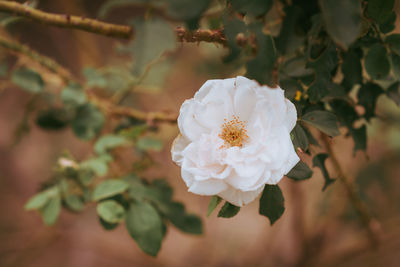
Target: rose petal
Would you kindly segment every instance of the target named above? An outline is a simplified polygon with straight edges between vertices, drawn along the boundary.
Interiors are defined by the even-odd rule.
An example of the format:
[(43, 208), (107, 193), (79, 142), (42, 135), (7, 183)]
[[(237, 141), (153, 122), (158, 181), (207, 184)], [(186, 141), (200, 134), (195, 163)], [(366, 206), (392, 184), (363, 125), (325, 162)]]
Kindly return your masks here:
[(227, 201), (232, 204), (241, 207), (251, 202), (263, 191), (264, 187), (264, 185), (252, 191), (242, 191), (232, 188), (234, 187), (229, 187), (224, 191), (218, 194), (218, 196), (219, 196)]
[(226, 190), (227, 186), (226, 183), (221, 180), (213, 179), (208, 179), (210, 180), (198, 181), (194, 181), (189, 188), (188, 191), (194, 193), (201, 195), (214, 195), (218, 194), (222, 191)]
[(172, 160), (178, 165), (181, 166), (181, 165), (183, 158), (182, 151), (187, 147), (190, 142), (189, 140), (180, 134), (174, 139), (171, 149)]

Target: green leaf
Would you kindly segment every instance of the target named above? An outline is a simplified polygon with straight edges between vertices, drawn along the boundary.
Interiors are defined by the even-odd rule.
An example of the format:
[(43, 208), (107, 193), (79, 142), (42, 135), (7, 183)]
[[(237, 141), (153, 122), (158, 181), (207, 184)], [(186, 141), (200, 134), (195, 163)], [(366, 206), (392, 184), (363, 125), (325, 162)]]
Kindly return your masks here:
[(354, 141), (355, 145), (353, 150), (354, 154), (355, 154), (357, 150), (363, 150), (365, 151), (367, 147), (367, 130), (366, 125), (363, 125), (357, 129), (352, 129), (351, 128), (350, 133)]
[(218, 217), (226, 218), (230, 218), (235, 216), (240, 210), (240, 207), (234, 205), (228, 202), (225, 202), (225, 203), (220, 210), (218, 214)]
[(385, 38), (385, 43), (387, 43), (392, 51), (398, 55), (400, 56), (400, 34), (391, 34)]
[(152, 256), (156, 256), (161, 248), (161, 244), (163, 237), (163, 224), (160, 216), (155, 208), (151, 204), (144, 202), (136, 201), (132, 203), (126, 215), (126, 226), (128, 231), (131, 236), (136, 242), (141, 249), (146, 253)]
[(342, 68), (342, 72), (344, 76), (344, 80), (352, 86), (352, 85), (357, 84), (361, 84), (362, 82), (362, 67), (361, 63), (362, 51), (352, 49), (347, 52), (344, 56), (343, 62), (341, 66)]
[(108, 231), (115, 229), (119, 224), (120, 223), (109, 223), (105, 221), (105, 220), (100, 217), (99, 216), (99, 221), (103, 228)]
[(70, 83), (65, 87), (61, 93), (61, 98), (63, 102), (65, 105), (69, 105), (74, 107), (82, 105), (86, 103), (87, 102), (87, 98), (85, 93), (80, 85), (75, 83)]
[(119, 135), (124, 137), (127, 139), (131, 140), (135, 140), (149, 128), (150, 127), (146, 124), (139, 124), (119, 131)]
[(302, 127), (298, 122), (292, 131), (291, 134), (293, 137), (293, 144), (295, 147), (296, 148), (298, 147), (305, 151), (308, 149), (308, 139), (306, 134)]
[(117, 135), (109, 134), (110, 135), (105, 135), (98, 139), (94, 146), (94, 149), (97, 154), (101, 154), (105, 153), (110, 149), (116, 148), (117, 147), (122, 146), (128, 143), (127, 139), (121, 136)]
[(94, 190), (92, 197), (93, 201), (97, 201), (106, 198), (122, 193), (128, 189), (129, 185), (129, 184), (122, 180), (119, 180), (113, 179), (111, 180), (106, 180), (97, 185), (95, 189)]
[(364, 84), (360, 89), (357, 94), (358, 98), (358, 104), (363, 106), (365, 108), (365, 112), (364, 117), (368, 120), (374, 116), (375, 114), (375, 108), (377, 100), (380, 94), (384, 93), (383, 92), (382, 88), (378, 85), (370, 82), (371, 83)]
[(320, 146), (318, 142), (311, 133), (305, 126), (303, 129), (306, 134), (307, 137), (310, 145)]
[(143, 137), (139, 139), (137, 143), (137, 148), (140, 150), (146, 151), (150, 150), (157, 151), (161, 151), (163, 147), (163, 143), (161, 140), (151, 137)]
[(349, 129), (353, 127), (353, 124), (359, 117), (353, 106), (348, 102), (344, 100), (340, 99), (335, 99), (329, 102), (329, 103), (334, 112), (339, 120), (340, 124), (347, 127)]
[(261, 24), (257, 24), (254, 28), (254, 32), (256, 36), (258, 49), (257, 54), (255, 58), (247, 62), (246, 67), (247, 67), (247, 71), (245, 76), (251, 79), (257, 80), (260, 84), (267, 84), (273, 87), (274, 83), (272, 73), (274, 69), (277, 57), (277, 53), (272, 35), (267, 35), (263, 33)]
[(117, 202), (113, 200), (108, 200), (100, 202), (97, 206), (97, 214), (105, 221), (112, 224), (121, 222), (124, 219), (125, 215), (125, 211), (123, 207)]
[(49, 199), (49, 195), (45, 192), (40, 192), (29, 199), (24, 208), (26, 210), (36, 210), (41, 208), (47, 203)]
[(360, 33), (361, 27), (361, 2), (358, 0), (319, 0), (320, 6), (325, 23), (327, 31), (332, 38), (335, 42), (341, 45), (346, 49), (355, 41)]
[(392, 84), (386, 91), (387, 96), (396, 103), (396, 105), (400, 106), (400, 82), (396, 82)]
[(170, 51), (176, 49), (176, 37), (175, 33), (169, 24), (169, 23), (161, 19), (153, 19), (149, 20), (135, 19), (132, 23), (136, 31), (135, 34), (135, 40), (129, 46), (120, 48), (122, 52), (129, 52), (133, 55), (134, 61), (132, 72), (133, 75), (140, 75), (149, 63), (158, 58), (166, 51)]
[(400, 79), (400, 56), (394, 53), (391, 53), (390, 60), (391, 58), (391, 63), (392, 71), (394, 75), (397, 79)]
[(194, 234), (202, 234), (202, 223), (201, 219), (197, 216), (192, 214), (187, 214), (184, 207), (182, 203), (176, 202), (172, 202), (168, 204), (168, 210), (166, 215), (173, 225), (182, 231), (187, 233)]
[(85, 67), (83, 70), (83, 75), (84, 75), (86, 79), (86, 83), (87, 87), (92, 88), (98, 87), (101, 88), (105, 88), (108, 86), (108, 82), (104, 75), (94, 68), (90, 67)]
[(286, 175), (287, 177), (293, 179), (291, 180), (299, 181), (311, 178), (313, 173), (311, 169), (309, 168), (307, 164), (301, 161), (299, 161)]
[(37, 125), (41, 128), (47, 130), (60, 130), (65, 128), (69, 123), (71, 119), (71, 115), (64, 109), (60, 108), (49, 108), (51, 109), (40, 111), (39, 110), (36, 120)]
[(84, 204), (82, 199), (80, 196), (73, 194), (67, 194), (69, 195), (65, 196), (64, 200), (68, 208), (72, 210), (73, 211), (78, 212), (83, 210)]
[(284, 198), (282, 193), (278, 185), (270, 185), (266, 184), (264, 189), (262, 195), (260, 199), (259, 214), (266, 216), (270, 221), (271, 226), (281, 217), (285, 210), (284, 203)]
[(41, 215), (43, 220), (45, 224), (49, 226), (54, 224), (56, 222), (61, 210), (61, 199), (59, 194), (57, 194), (49, 199), (45, 206), (41, 207), (40, 210)]
[(253, 16), (258, 16), (262, 15), (266, 13), (271, 9), (273, 2), (272, 0), (245, 0), (247, 1), (241, 0), (227, 0), (231, 3), (232, 7), (235, 11)]
[(377, 22), (380, 23), (384, 23), (390, 16), (392, 12), (392, 10), (394, 6), (394, 0), (368, 0), (367, 5), (366, 12), (369, 17), (373, 19)]
[(309, 75), (313, 74), (313, 70), (309, 68), (306, 67), (306, 63), (307, 61), (305, 57), (303, 56), (299, 56), (286, 61), (282, 68), (282, 72), (286, 74), (291, 77), (300, 77)]
[(295, 5), (288, 6), (286, 5), (283, 10), (285, 14), (284, 21), (283, 21), (279, 35), (275, 40), (278, 51), (282, 54), (288, 54), (295, 51), (304, 40), (304, 37), (299, 28), (302, 28), (299, 24), (299, 20), (301, 20), (302, 10), (299, 6)]
[(223, 19), (224, 28), (223, 31), (227, 39), (227, 42), (230, 50), (228, 55), (223, 58), (224, 62), (227, 63), (232, 61), (236, 59), (240, 54), (242, 50), (242, 49), (238, 44), (236, 39), (239, 33), (245, 36), (247, 35), (247, 27), (243, 21), (235, 18), (229, 18), (226, 16), (224, 16)]
[(59, 189), (56, 187), (52, 187), (38, 193), (29, 199), (24, 208), (26, 210), (36, 210), (41, 208), (47, 203), (49, 199), (54, 197), (58, 195), (59, 193)]
[(385, 22), (379, 25), (379, 29), (380, 29), (382, 33), (386, 34), (394, 30), (395, 28), (396, 16), (396, 12), (394, 11), (393, 10), (391, 14)]
[(317, 167), (320, 168), (324, 178), (325, 182), (322, 190), (324, 191), (328, 186), (334, 182), (335, 182), (335, 179), (330, 178), (330, 177), (325, 165), (325, 161), (328, 157), (328, 154), (322, 153), (321, 153), (314, 156), (313, 161), (313, 167)]
[(306, 123), (317, 128), (318, 129), (323, 132), (330, 136), (336, 136), (340, 135), (340, 132), (337, 125), (337, 121), (336, 116), (332, 113), (327, 111), (323, 111), (318, 110), (309, 112), (302, 116), (301, 120)]
[(12, 72), (11, 79), (11, 81), (22, 89), (29, 92), (34, 93), (38, 93), (44, 90), (44, 82), (42, 78), (39, 73), (30, 69), (26, 68), (21, 68)]
[(222, 200), (219, 196), (212, 196), (212, 198), (210, 200), (207, 211), (207, 217), (211, 215), (211, 214)]
[(190, 29), (194, 29), (198, 27), (197, 23), (202, 13), (206, 11), (212, 0), (198, 0), (194, 1), (186, 0), (168, 0), (167, 12), (168, 16), (169, 16), (175, 19), (187, 22)]
[(103, 126), (105, 119), (102, 113), (93, 104), (89, 103), (79, 107), (75, 118), (71, 123), (72, 129), (76, 136), (84, 140), (89, 140), (93, 138), (99, 134)]
[(97, 175), (99, 176), (103, 176), (107, 174), (108, 172), (108, 162), (112, 161), (112, 157), (107, 154), (103, 154), (100, 156), (91, 158), (87, 160), (82, 162), (80, 165), (82, 169), (88, 170), (93, 172)]
[(389, 73), (390, 69), (390, 64), (388, 59), (387, 54), (386, 48), (382, 45), (378, 43), (377, 43), (370, 48), (365, 58), (365, 67), (371, 79), (382, 79), (386, 77)]

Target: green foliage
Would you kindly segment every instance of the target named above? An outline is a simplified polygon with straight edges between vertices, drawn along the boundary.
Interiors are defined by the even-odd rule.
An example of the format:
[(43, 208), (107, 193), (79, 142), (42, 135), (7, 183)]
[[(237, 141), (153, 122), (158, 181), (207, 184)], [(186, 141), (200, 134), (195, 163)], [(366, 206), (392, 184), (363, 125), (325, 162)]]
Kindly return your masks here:
[(337, 124), (336, 116), (330, 112), (317, 110), (309, 112), (302, 116), (301, 120), (306, 123), (317, 128), (318, 129), (323, 132), (330, 136), (336, 136), (340, 135), (340, 133)]
[(165, 21), (161, 19), (153, 19), (149, 20), (135, 19), (132, 24), (136, 30), (135, 37), (135, 41), (128, 46), (120, 47), (120, 52), (128, 52), (132, 54), (134, 59), (134, 63), (131, 71), (133, 75), (137, 76), (143, 73), (147, 65), (157, 59), (166, 51), (174, 50), (176, 46), (176, 37), (174, 32), (170, 25)]
[(256, 36), (258, 44), (258, 49), (256, 57), (253, 59), (248, 61), (246, 67), (247, 71), (246, 76), (251, 79), (255, 79), (262, 84), (266, 84), (273, 85), (275, 81), (273, 81), (272, 72), (275, 66), (275, 62), (277, 58), (277, 55), (275, 46), (274, 41), (271, 35), (265, 35), (262, 31), (262, 24), (258, 24), (254, 26), (254, 32)]
[(36, 121), (36, 122), (38, 126), (45, 130), (57, 130), (64, 129), (70, 123), (71, 117), (69, 113), (64, 109), (60, 108), (49, 108), (51, 109), (40, 111), (37, 116)]
[(264, 189), (262, 195), (260, 199), (259, 213), (262, 215), (266, 216), (270, 220), (270, 224), (273, 225), (282, 215), (285, 209), (284, 204), (284, 198), (282, 193), (278, 185), (270, 185), (266, 184)]
[(107, 200), (100, 202), (97, 206), (97, 212), (100, 217), (106, 222), (112, 224), (121, 222), (124, 219), (125, 215), (125, 211), (123, 207), (117, 202), (113, 200)]
[(65, 105), (75, 107), (80, 106), (86, 103), (87, 102), (87, 98), (82, 88), (79, 84), (71, 83), (66, 86), (61, 93), (61, 98), (63, 102)]
[[(354, 140), (353, 153), (367, 148), (367, 128), (371, 120), (376, 117), (375, 110), (378, 97), (383, 94), (400, 106), (400, 34), (394, 33), (396, 18), (393, 0), (315, 0), (311, 1), (233, 0), (222, 1), (200, 0), (107, 0), (99, 8), (99, 16), (104, 17), (127, 6), (141, 7), (126, 18), (134, 28), (135, 38), (117, 46), (117, 52), (130, 56), (116, 60), (113, 66), (86, 67), (82, 70), (85, 82), (67, 81), (56, 90), (61, 94), (53, 98), (53, 83), (48, 83), (48, 75), (39, 68), (32, 69), (25, 59), (9, 65), (13, 61), (2, 60), (0, 64), (0, 76), (41, 99), (39, 111), (30, 106), (26, 110), (36, 116), (36, 124), (43, 130), (59, 130), (70, 126), (75, 136), (93, 145), (93, 154), (79, 162), (68, 155), (62, 156), (53, 175), (27, 203), (24, 209), (38, 211), (47, 226), (55, 223), (63, 207), (72, 212), (81, 212), (87, 202), (95, 202), (100, 223), (105, 230), (112, 230), (125, 220), (127, 231), (145, 253), (156, 256), (170, 224), (189, 234), (202, 234), (202, 223), (199, 217), (187, 212), (183, 204), (174, 200), (172, 189), (164, 179), (150, 181), (138, 176), (155, 162), (149, 153), (163, 150), (163, 142), (157, 136), (164, 140), (158, 121), (135, 119), (128, 115), (107, 117), (108, 108), (90, 97), (97, 94), (113, 104), (136, 105), (136, 91), (160, 89), (173, 66), (173, 52), (177, 47), (173, 26), (186, 24), (189, 31), (209, 25), (224, 32), (227, 52), (221, 60), (225, 76), (240, 73), (263, 84), (271, 86), (278, 85), (285, 90), (285, 96), (295, 104), (299, 119), (290, 136), (296, 151), (302, 151), (313, 157), (313, 167), (319, 167), (324, 177), (323, 191), (336, 180), (329, 176), (326, 166), (329, 155), (324, 153), (314, 155), (312, 146), (320, 146), (313, 134), (318, 131), (333, 137), (343, 133)], [(278, 185), (265, 185), (260, 201), (259, 213), (269, 218), (271, 226), (281, 217), (285, 209), (283, 195)], [(134, 173), (124, 177), (108, 177), (109, 165), (117, 163), (120, 146), (130, 149), (139, 158), (130, 166)], [(313, 172), (305, 162), (299, 162), (286, 176), (296, 182), (311, 178)], [(217, 216), (230, 219), (241, 209), (225, 201)], [(208, 217), (223, 200), (217, 196), (212, 196), (207, 211)], [(1, 15), (0, 24), (7, 25), (16, 17)]]
[(394, 0), (368, 0), (367, 5), (366, 12), (369, 17), (373, 19), (377, 22), (380, 23), (384, 23), (391, 14), (394, 6)]
[(377, 80), (385, 78), (389, 73), (390, 69), (390, 64), (387, 55), (387, 51), (385, 47), (380, 44), (376, 44), (370, 48), (365, 58), (365, 67), (369, 75), (372, 79)]
[(211, 2), (211, 0), (199, 0), (195, 1), (185, 0), (169, 0), (167, 8), (167, 14), (173, 18), (183, 21), (185, 21), (189, 28), (190, 29), (194, 29), (198, 27), (198, 21), (202, 13), (207, 9)]
[(322, 153), (321, 153), (314, 156), (313, 161), (313, 167), (317, 167), (320, 168), (324, 178), (325, 182), (324, 181), (323, 191), (336, 180), (331, 178), (330, 178), (329, 174), (325, 165), (325, 161), (328, 157), (328, 154)]
[(111, 180), (106, 180), (97, 185), (93, 192), (92, 200), (96, 201), (111, 197), (118, 194), (122, 193), (128, 189), (129, 185), (129, 184), (122, 180), (113, 179)]
[(207, 211), (207, 217), (211, 215), (211, 214), (222, 200), (223, 199), (217, 196), (212, 196), (212, 197), (209, 203)]
[(361, 27), (361, 2), (358, 0), (321, 0), (319, 1), (325, 24), (327, 31), (334, 41), (340, 44), (345, 48), (348, 48), (357, 38), (360, 33)]
[(218, 217), (226, 218), (230, 218), (235, 216), (240, 210), (240, 207), (234, 205), (228, 202), (225, 202), (225, 203), (220, 210), (218, 214)]
[(301, 161), (299, 161), (290, 171), (290, 172), (285, 175), (292, 180), (299, 181), (311, 178), (311, 177), (313, 173), (311, 169), (309, 168), (307, 164)]
[(101, 154), (106, 153), (109, 149), (113, 149), (113, 148), (125, 145), (128, 143), (127, 139), (121, 136), (115, 135), (110, 135), (105, 135), (99, 138), (95, 144), (94, 146), (94, 150), (97, 154)]
[(32, 93), (38, 93), (43, 91), (44, 87), (44, 82), (40, 74), (35, 71), (31, 69), (25, 68), (20, 68), (12, 72), (11, 77), (11, 81), (22, 89)]
[(89, 140), (93, 138), (99, 134), (103, 126), (105, 120), (103, 114), (93, 104), (89, 103), (90, 104), (85, 104), (77, 108), (76, 115), (71, 124), (72, 129), (76, 135), (78, 137), (84, 140)]
[(293, 145), (296, 147), (294, 148), (300, 148), (305, 151), (308, 149), (308, 144), (309, 144), (307, 136), (305, 131), (303, 127), (298, 122), (291, 133)]
[(259, 16), (264, 14), (268, 12), (272, 6), (273, 2), (272, 0), (246, 0), (248, 1), (242, 0), (228, 0), (228, 1), (232, 6), (232, 7), (235, 11), (253, 16)]
[(161, 151), (163, 147), (163, 143), (161, 140), (151, 137), (143, 137), (138, 140), (136, 145), (139, 150), (148, 151), (146, 150)]
[(126, 215), (126, 227), (129, 233), (143, 251), (149, 255), (156, 256), (159, 251), (161, 247), (161, 242), (164, 236), (163, 231), (163, 223), (161, 218), (159, 214), (155, 208), (147, 202), (136, 201), (131, 203), (130, 207)]

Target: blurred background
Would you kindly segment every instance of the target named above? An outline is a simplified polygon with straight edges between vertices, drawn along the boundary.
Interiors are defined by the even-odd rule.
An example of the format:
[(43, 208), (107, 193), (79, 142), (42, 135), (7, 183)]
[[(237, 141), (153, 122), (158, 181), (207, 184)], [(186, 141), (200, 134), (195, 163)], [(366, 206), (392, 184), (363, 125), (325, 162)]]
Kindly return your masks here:
[[(285, 178), (280, 184), (285, 198), (285, 214), (271, 227), (267, 218), (259, 215), (257, 201), (241, 209), (240, 213), (232, 219), (217, 218), (216, 213), (207, 218), (206, 214), (209, 198), (189, 193), (180, 176), (180, 169), (172, 163), (169, 150), (173, 139), (179, 133), (176, 125), (166, 124), (162, 126), (163, 150), (152, 154), (156, 162), (156, 167), (145, 173), (150, 178), (166, 177), (175, 190), (174, 198), (185, 203), (187, 209), (202, 217), (204, 225), (204, 234), (200, 236), (187, 235), (170, 226), (158, 258), (153, 258), (141, 252), (122, 225), (113, 231), (105, 231), (97, 220), (95, 205), (89, 205), (81, 214), (73, 214), (63, 210), (57, 223), (51, 227), (46, 227), (37, 213), (24, 211), (25, 202), (37, 191), (40, 184), (51, 176), (52, 169), (59, 155), (67, 148), (76, 159), (85, 159), (91, 152), (90, 144), (77, 139), (70, 129), (54, 132), (44, 131), (36, 126), (32, 117), (28, 119), (29, 130), (16, 137), (22, 121), (26, 120), (26, 109), (33, 96), (0, 79), (1, 86), (0, 114), (0, 266), (25, 266), (29, 267), (66, 266), (245, 266), (399, 266), (400, 254), (400, 109), (383, 94), (378, 100), (377, 113), (380, 119), (373, 119), (368, 128), (368, 148), (366, 153), (359, 151), (353, 156), (352, 149), (354, 143), (350, 138), (338, 137), (333, 140), (335, 151), (346, 173), (355, 179), (360, 195), (379, 224), (375, 227), (381, 239), (380, 245), (376, 247), (370, 246), (366, 231), (357, 219), (343, 187), (338, 180), (322, 193), (323, 179), (320, 169), (314, 168), (315, 174), (311, 179), (299, 183)], [(231, 77), (245, 72), (236, 66), (223, 64), (221, 58), (228, 52), (223, 47), (205, 43), (178, 43), (175, 51), (168, 54), (163, 66), (126, 100), (142, 110), (178, 112), (180, 106), (185, 99), (191, 98), (204, 82), (209, 79)], [(79, 31), (58, 28), (27, 22), (20, 22), (11, 27), (18, 39), (41, 53), (54, 59), (77, 76), (83, 79), (82, 69), (89, 67), (96, 68), (112, 65), (122, 65), (127, 56), (114, 52), (120, 42), (109, 38)], [(72, 14), (96, 18), (100, 7), (104, 1), (83, 1), (41, 0), (39, 8), (50, 12)], [(105, 20), (125, 24), (127, 16), (143, 15), (144, 9), (134, 7), (116, 9)], [(301, 158), (311, 166), (311, 157), (305, 154)], [(328, 168), (334, 178), (337, 174), (328, 161)], [(129, 153), (122, 161), (127, 165), (131, 164)], [(321, 152), (323, 148), (313, 147), (312, 152)], [(400, 3), (396, 3), (397, 17)]]

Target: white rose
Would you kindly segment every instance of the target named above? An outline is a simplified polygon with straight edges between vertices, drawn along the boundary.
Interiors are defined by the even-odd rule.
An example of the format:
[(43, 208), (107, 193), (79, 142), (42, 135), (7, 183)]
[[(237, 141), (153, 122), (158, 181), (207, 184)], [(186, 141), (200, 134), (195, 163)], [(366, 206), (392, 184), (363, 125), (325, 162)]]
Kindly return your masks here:
[(178, 120), (178, 125), (181, 133), (175, 140), (171, 148), (172, 158), (181, 168), (181, 175), (190, 192), (201, 195), (217, 195), (236, 206), (242, 206), (254, 200), (262, 191), (266, 184), (276, 184), (298, 163), (299, 159), (291, 142), (290, 133), (296, 123), (297, 117), (295, 106), (289, 100), (284, 97), (284, 91), (279, 88), (272, 89), (266, 86), (261, 86), (256, 82), (240, 76), (236, 78), (220, 80), (209, 80), (200, 89), (192, 99), (187, 100), (182, 104)]

